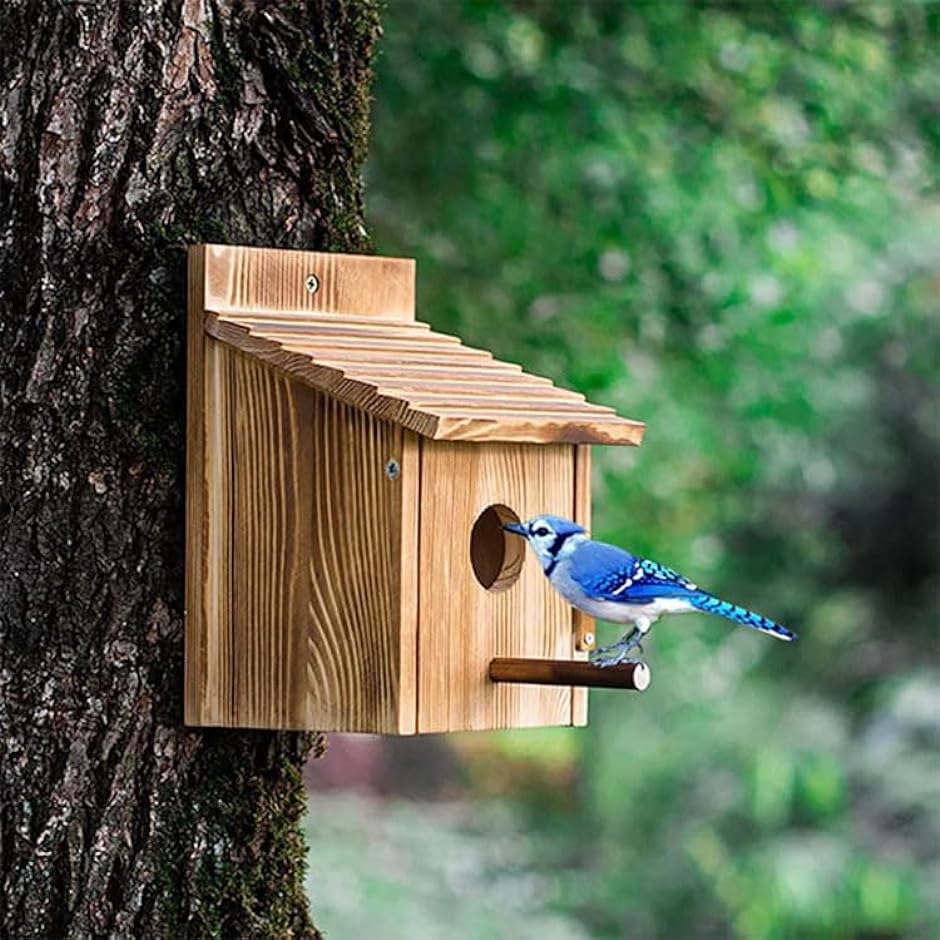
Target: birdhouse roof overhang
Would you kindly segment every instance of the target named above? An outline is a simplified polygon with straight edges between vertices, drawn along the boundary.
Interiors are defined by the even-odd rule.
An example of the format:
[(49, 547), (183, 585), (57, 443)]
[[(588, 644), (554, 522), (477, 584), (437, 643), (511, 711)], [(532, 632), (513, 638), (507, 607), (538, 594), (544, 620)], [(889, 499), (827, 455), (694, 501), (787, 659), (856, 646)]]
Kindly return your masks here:
[[(644, 424), (618, 416), (612, 408), (589, 403), (582, 394), (557, 387), (549, 379), (524, 372), (520, 366), (495, 359), (489, 352), (466, 346), (456, 337), (434, 331), (413, 317), (414, 263), (408, 259), (366, 258), (299, 252), (276, 252), (280, 256), (297, 256), (297, 281), (304, 283), (303, 271), (320, 270), (313, 283), (306, 274), (307, 291), (320, 299), (303, 298), (292, 310), (276, 298), (254, 298), (252, 304), (239, 303), (238, 268), (260, 264), (264, 250), (205, 245), (209, 262), (215, 255), (216, 270), (207, 264), (204, 302), (205, 332), (219, 341), (282, 370), (304, 384), (433, 440), (634, 445), (641, 443)], [(343, 291), (342, 275), (352, 262), (378, 278), (384, 273), (391, 286), (390, 296), (383, 301), (381, 288), (373, 282), (364, 295), (361, 280)], [(348, 263), (337, 272), (333, 268), (340, 258)]]

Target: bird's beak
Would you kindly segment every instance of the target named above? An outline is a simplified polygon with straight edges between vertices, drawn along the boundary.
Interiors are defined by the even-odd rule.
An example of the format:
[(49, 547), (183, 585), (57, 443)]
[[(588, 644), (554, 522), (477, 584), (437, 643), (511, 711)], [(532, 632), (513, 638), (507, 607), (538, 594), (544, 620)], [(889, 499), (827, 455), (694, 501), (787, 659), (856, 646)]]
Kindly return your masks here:
[(507, 531), (525, 537), (527, 536), (527, 529), (520, 523), (511, 522), (503, 525), (502, 528)]

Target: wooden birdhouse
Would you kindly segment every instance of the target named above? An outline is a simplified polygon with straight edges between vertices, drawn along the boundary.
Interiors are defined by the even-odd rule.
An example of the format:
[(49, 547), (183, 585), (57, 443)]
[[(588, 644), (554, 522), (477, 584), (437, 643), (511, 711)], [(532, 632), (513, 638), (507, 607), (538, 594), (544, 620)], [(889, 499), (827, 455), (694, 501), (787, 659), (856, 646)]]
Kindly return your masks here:
[[(413, 260), (203, 245), (190, 248), (188, 360), (187, 547), (185, 716), (189, 725), (409, 733), (586, 723), (586, 689), (572, 685), (565, 664), (577, 670), (593, 642), (591, 625), (554, 593), (523, 539), (503, 531), (502, 523), (549, 513), (590, 522), (590, 444), (638, 444), (644, 427), (535, 376), (415, 321)], [(513, 660), (535, 664), (525, 685), (514, 680)]]

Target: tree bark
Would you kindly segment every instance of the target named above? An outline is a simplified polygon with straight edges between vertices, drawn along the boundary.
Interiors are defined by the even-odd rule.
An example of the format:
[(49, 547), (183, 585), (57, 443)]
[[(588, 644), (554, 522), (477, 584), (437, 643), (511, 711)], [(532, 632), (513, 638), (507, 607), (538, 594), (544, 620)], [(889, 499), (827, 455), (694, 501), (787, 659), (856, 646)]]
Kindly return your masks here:
[(173, 0), (77, 2), (7, 0), (0, 7), (0, 748), (0, 931), (4, 937), (316, 937), (302, 888), (305, 848), (298, 824), (304, 806), (301, 771), (307, 753), (323, 744), (316, 735), (202, 731), (182, 727), (182, 675), (185, 244), (209, 241), (353, 251), (366, 249), (359, 176), (366, 146), (372, 49), (378, 30), (374, 0)]

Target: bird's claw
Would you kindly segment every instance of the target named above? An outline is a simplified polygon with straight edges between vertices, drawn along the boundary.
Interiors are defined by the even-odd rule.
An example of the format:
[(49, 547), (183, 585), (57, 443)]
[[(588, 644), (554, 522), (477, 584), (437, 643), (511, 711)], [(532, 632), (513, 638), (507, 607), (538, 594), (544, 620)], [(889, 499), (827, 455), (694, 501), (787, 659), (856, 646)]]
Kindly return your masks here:
[(621, 642), (608, 647), (595, 650), (590, 656), (590, 661), (593, 665), (603, 668), (626, 664), (638, 664), (641, 660), (634, 659), (629, 655), (637, 644)]
[(641, 661), (637, 659), (629, 657), (625, 652), (613, 656), (603, 657), (592, 657), (590, 661), (592, 665), (601, 668), (605, 668), (631, 664), (640, 665)]
[(613, 645), (595, 650), (590, 656), (590, 660), (593, 665), (600, 667), (606, 667), (627, 664), (637, 664), (641, 661), (628, 656), (635, 648), (642, 656), (642, 649), (640, 642), (642, 635), (639, 630), (635, 629)]

